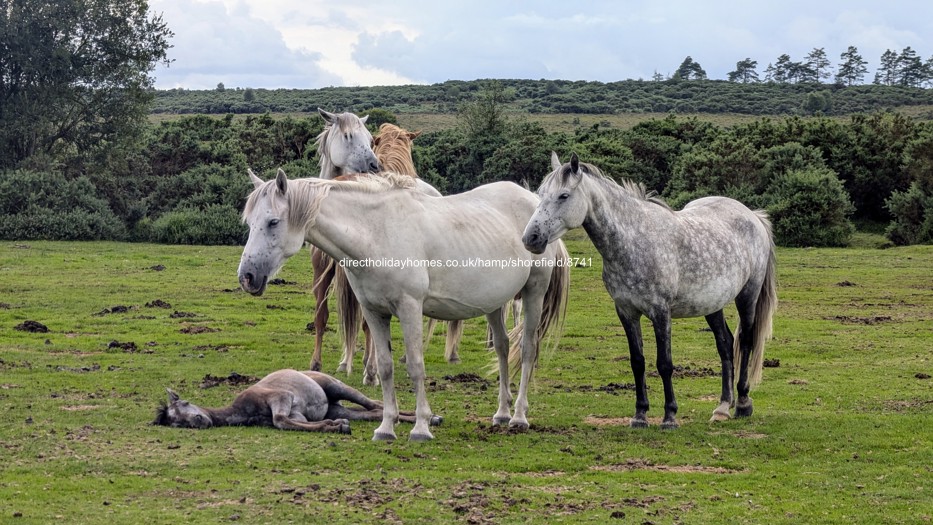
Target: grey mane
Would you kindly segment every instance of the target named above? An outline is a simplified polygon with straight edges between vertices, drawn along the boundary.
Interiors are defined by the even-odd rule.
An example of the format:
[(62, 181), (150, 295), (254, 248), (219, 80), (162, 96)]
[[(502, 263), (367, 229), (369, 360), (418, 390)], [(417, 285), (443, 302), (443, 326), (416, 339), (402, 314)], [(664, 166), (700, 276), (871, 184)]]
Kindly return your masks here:
[[(629, 179), (623, 179), (618, 182), (601, 172), (600, 168), (588, 163), (580, 162), (580, 166), (585, 173), (603, 182), (608, 186), (618, 188), (633, 198), (658, 205), (666, 209), (673, 211), (669, 204), (653, 190), (647, 190), (643, 183), (633, 181)], [(562, 168), (565, 172), (569, 172), (569, 163)]]

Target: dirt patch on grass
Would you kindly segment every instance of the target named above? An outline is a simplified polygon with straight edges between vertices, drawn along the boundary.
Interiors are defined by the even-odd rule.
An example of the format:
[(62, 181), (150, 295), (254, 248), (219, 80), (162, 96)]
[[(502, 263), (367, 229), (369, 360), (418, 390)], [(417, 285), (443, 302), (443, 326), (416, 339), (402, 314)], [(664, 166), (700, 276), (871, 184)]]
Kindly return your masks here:
[(730, 469), (723, 467), (715, 467), (699, 465), (672, 465), (656, 464), (644, 459), (629, 459), (625, 463), (609, 465), (596, 465), (589, 468), (593, 470), (611, 472), (624, 472), (642, 470), (661, 472), (684, 473), (730, 474), (743, 472), (740, 470)]
[[(585, 418), (583, 422), (589, 425), (602, 427), (615, 426), (629, 426), (631, 422), (632, 417), (607, 417), (590, 415)], [(650, 425), (660, 425), (664, 417), (648, 417), (648, 421)]]
[(98, 317), (110, 314), (115, 314), (128, 313), (133, 307), (122, 305), (117, 305), (109, 308), (105, 308), (100, 311), (91, 315)]
[(887, 400), (883, 402), (883, 406), (886, 411), (903, 412), (917, 410), (923, 410), (929, 408), (933, 408), (933, 399), (911, 398), (913, 399), (899, 400)]
[(155, 299), (155, 300), (145, 303), (144, 307), (151, 308), (156, 308), (171, 309), (172, 305), (160, 299)]
[(180, 318), (190, 318), (197, 317), (197, 314), (191, 312), (177, 311), (177, 310), (168, 316), (173, 319)]
[(552, 386), (556, 390), (561, 390), (565, 392), (603, 392), (615, 395), (619, 395), (621, 391), (634, 391), (635, 387), (634, 383), (619, 383), (611, 382), (607, 384), (599, 386), (588, 385), (566, 386), (568, 385), (558, 384)]
[(257, 382), (259, 378), (253, 376), (243, 375), (234, 372), (225, 377), (214, 376), (210, 374), (205, 375), (199, 386), (201, 389), (212, 388), (224, 384), (233, 386), (250, 385)]
[(489, 385), (489, 381), (474, 373), (460, 373), (455, 375), (447, 375), (443, 377), (443, 379), (452, 383), (475, 383)]
[(61, 410), (68, 411), (81, 411), (94, 410), (100, 407), (97, 405), (70, 405), (68, 406), (64, 406), (60, 407)]
[(858, 325), (858, 324), (865, 325), (876, 325), (893, 321), (892, 316), (870, 316), (866, 317), (852, 316), (830, 316), (823, 319), (839, 322), (843, 324)]
[(19, 324), (14, 327), (15, 330), (28, 332), (33, 333), (48, 333), (49, 331), (47, 326), (39, 322), (32, 320), (27, 320)]
[[(679, 365), (675, 365), (672, 377), (675, 378), (690, 378), (713, 377), (719, 377), (721, 373), (707, 367), (692, 367), (689, 365), (683, 366)], [(653, 371), (647, 374), (652, 377), (659, 377), (658, 371)]]
[(207, 326), (199, 325), (192, 325), (179, 329), (180, 333), (192, 335), (198, 334), (207, 333), (219, 332), (219, 329), (213, 328)]

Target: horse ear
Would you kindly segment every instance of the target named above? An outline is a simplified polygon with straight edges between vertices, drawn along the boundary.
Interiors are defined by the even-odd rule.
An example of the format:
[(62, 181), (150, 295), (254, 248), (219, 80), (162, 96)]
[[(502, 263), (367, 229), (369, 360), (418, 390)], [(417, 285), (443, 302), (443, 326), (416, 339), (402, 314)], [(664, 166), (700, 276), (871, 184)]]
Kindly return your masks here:
[(280, 167), (277, 172), (276, 179), (276, 185), (278, 190), (280, 194), (285, 195), (287, 188), (287, 177), (284, 171)]
[(180, 396), (170, 388), (166, 388), (166, 390), (168, 394), (168, 398), (169, 404), (175, 403), (176, 402), (180, 400)]
[(366, 115), (360, 118), (361, 123), (366, 123), (369, 117), (369, 115)]
[(324, 119), (327, 123), (334, 124), (338, 117), (334, 114), (326, 111), (320, 108), (317, 108), (319, 113)]
[(374, 147), (380, 144), (381, 140), (381, 135), (378, 135), (373, 138), (373, 147)]
[(258, 188), (260, 186), (265, 182), (257, 176), (256, 175), (250, 168), (248, 168), (248, 172), (250, 179), (254, 185), (254, 188)]
[(410, 132), (408, 133), (409, 139), (409, 140), (413, 140), (422, 134), (422, 131), (420, 130), (418, 131)]
[(552, 171), (555, 171), (561, 167), (562, 165), (556, 152), (552, 151), (551, 156), (551, 163)]
[(572, 153), (570, 161), (571, 172), (574, 173), (578, 173), (580, 168), (579, 160), (577, 155), (575, 154), (577, 153)]

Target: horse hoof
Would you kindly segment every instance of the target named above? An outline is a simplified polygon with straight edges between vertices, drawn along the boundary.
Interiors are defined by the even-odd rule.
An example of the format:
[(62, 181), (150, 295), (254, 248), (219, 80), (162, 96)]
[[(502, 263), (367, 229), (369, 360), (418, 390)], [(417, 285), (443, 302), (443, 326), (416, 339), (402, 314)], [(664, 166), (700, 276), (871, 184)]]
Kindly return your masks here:
[(375, 378), (369, 377), (364, 377), (363, 382), (364, 385), (369, 386), (376, 386), (377, 384)]
[(433, 440), (434, 436), (429, 433), (411, 433), (409, 437), (409, 442), (427, 442)]
[(730, 415), (727, 413), (718, 412), (718, 411), (713, 413), (711, 419), (710, 417), (710, 422), (715, 422), (726, 421), (731, 419)]
[(523, 432), (529, 430), (529, 424), (524, 421), (519, 421), (517, 422), (513, 421), (509, 423), (509, 429)]
[(339, 426), (338, 432), (342, 434), (350, 435), (351, 433), (351, 428), (349, 424), (345, 423), (341, 423)]
[(347, 371), (347, 367), (346, 364), (340, 364), (335, 372), (342, 373)]
[(750, 417), (753, 412), (753, 408), (751, 404), (745, 406), (737, 406), (735, 410), (735, 417), (739, 418), (740, 417)]
[(430, 420), (429, 423), (430, 426), (440, 426), (443, 422), (443, 417), (438, 415), (433, 415)]
[(311, 366), (311, 370), (314, 371), (321, 371), (321, 364), (319, 363), (312, 363)]
[(679, 426), (679, 425), (676, 421), (672, 420), (670, 421), (663, 421), (659, 427), (663, 430), (674, 430), (680, 427)]
[(633, 418), (630, 422), (630, 428), (648, 428), (649, 425), (647, 419)]
[(511, 419), (510, 417), (493, 417), (492, 422), (493, 426), (500, 426), (504, 425), (509, 424), (509, 423)]
[(450, 364), (459, 364), (461, 363), (461, 359), (458, 357), (454, 357), (446, 361)]
[(382, 441), (388, 441), (390, 442), (395, 440), (396, 438), (395, 434), (388, 433), (382, 432), (375, 432), (372, 440), (375, 442)]

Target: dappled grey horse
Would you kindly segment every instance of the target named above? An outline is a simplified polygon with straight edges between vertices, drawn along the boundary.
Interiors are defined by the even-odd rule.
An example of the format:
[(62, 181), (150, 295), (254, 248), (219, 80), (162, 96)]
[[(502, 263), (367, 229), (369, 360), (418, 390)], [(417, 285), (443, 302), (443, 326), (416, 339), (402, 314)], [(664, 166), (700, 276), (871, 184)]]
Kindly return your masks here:
[[(753, 212), (739, 202), (725, 197), (706, 197), (688, 203), (682, 211), (675, 212), (662, 201), (646, 193), (644, 187), (627, 181), (619, 184), (602, 175), (596, 167), (580, 162), (574, 153), (569, 163), (561, 164), (556, 154), (552, 154), (552, 171), (543, 181), (538, 192), (540, 201), (525, 230), (522, 241), (530, 252), (539, 253), (569, 230), (582, 226), (604, 259), (603, 279), (627, 336), (636, 388), (636, 410), (630, 426), (646, 427), (648, 405), (640, 320), (643, 315), (652, 321), (657, 344), (657, 368), (664, 384), (665, 412), (661, 428), (676, 428), (677, 407), (672, 385), (671, 318), (704, 316), (713, 331), (722, 366), (722, 392), (719, 406), (715, 410), (711, 420), (729, 419), (729, 409), (734, 403), (736, 417), (752, 415), (751, 386), (760, 382), (765, 342), (771, 335), (773, 314), (776, 308), (775, 254), (770, 225), (764, 212)], [(734, 336), (729, 330), (723, 314), (724, 306), (733, 299), (738, 309), (739, 325)], [(738, 399), (736, 404), (732, 389), (734, 374), (738, 374)]]
[[(238, 395), (230, 406), (222, 408), (203, 408), (181, 399), (174, 391), (168, 389), (168, 403), (160, 406), (153, 424), (176, 427), (195, 428), (206, 428), (231, 425), (252, 426), (269, 426), (286, 430), (350, 433), (349, 420), (381, 421), (383, 417), (383, 406), (381, 402), (367, 397), (357, 390), (326, 374), (312, 371), (299, 372), (291, 369), (283, 369), (271, 373)], [(400, 421), (415, 422), (414, 413), (402, 412), (399, 416)], [(348, 401), (357, 404), (362, 408), (342, 406), (340, 401)], [(442, 420), (439, 416), (433, 416), (430, 425), (439, 425)]]

